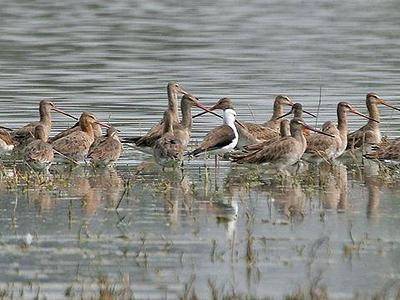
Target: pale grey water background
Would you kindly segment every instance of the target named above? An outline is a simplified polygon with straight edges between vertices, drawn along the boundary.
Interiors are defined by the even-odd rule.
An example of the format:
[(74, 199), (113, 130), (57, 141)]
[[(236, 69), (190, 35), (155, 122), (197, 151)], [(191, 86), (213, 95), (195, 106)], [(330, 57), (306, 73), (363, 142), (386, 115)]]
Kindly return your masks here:
[[(332, 298), (350, 298), (356, 293), (370, 295), (397, 284), (400, 276), (398, 231), (400, 207), (396, 181), (388, 183), (348, 175), (348, 197), (344, 204), (325, 196), (337, 194), (344, 183), (333, 182), (330, 193), (306, 192), (306, 187), (293, 190), (269, 182), (243, 190), (235, 184), (225, 184), (242, 173), (224, 163), (218, 179), (219, 191), (217, 196), (202, 196), (205, 170), (201, 159), (193, 161), (185, 169), (187, 182), (184, 188), (195, 193), (175, 193), (180, 182), (156, 171), (132, 180), (137, 165), (149, 156), (127, 149), (115, 173), (99, 175), (87, 170), (85, 175), (72, 175), (70, 184), (40, 190), (10, 191), (2, 189), (0, 207), (0, 277), (1, 287), (14, 282), (17, 287), (24, 286), (27, 298), (33, 295), (62, 298), (67, 288), (73, 286), (73, 291), (95, 292), (99, 275), (106, 274), (112, 282), (125, 277), (137, 298), (177, 298), (193, 274), (193, 287), (201, 298), (210, 297), (207, 279), (215, 280), (218, 289), (278, 298), (308, 284), (309, 278), (318, 278), (320, 269), (322, 281)], [(400, 3), (396, 1), (353, 1), (349, 3), (325, 1), (184, 1), (0, 1), (0, 118), (3, 125), (17, 127), (37, 118), (37, 104), (42, 97), (53, 97), (58, 106), (77, 115), (83, 110), (90, 110), (104, 120), (110, 119), (126, 136), (142, 133), (161, 117), (166, 104), (165, 86), (169, 80), (176, 80), (208, 105), (224, 95), (232, 98), (242, 120), (252, 120), (249, 106), (260, 123), (270, 115), (273, 99), (278, 94), (286, 94), (315, 113), (322, 85), (322, 102), (319, 123), (335, 117), (335, 104), (341, 100), (348, 100), (365, 113), (365, 93), (373, 91), (399, 107), (400, 31)], [(237, 220), (220, 223), (214, 208), (210, 206), (210, 198), (238, 204)], [(251, 269), (246, 267), (246, 229), (249, 225), (249, 211), (255, 214), (254, 232), (257, 261)], [(382, 132), (390, 136), (400, 136), (400, 120), (397, 113), (382, 107)], [(286, 225), (283, 203), (299, 202), (305, 215), (303, 219)], [(194, 125), (193, 144), (220, 121), (205, 116)], [(351, 244), (348, 230), (350, 222), (356, 243), (364, 239), (362, 249), (350, 258), (344, 254), (344, 245)], [(124, 179), (133, 181), (122, 204), (123, 222), (113, 209), (122, 193)], [(20, 239), (29, 232), (34, 236), (32, 247), (23, 251), (19, 249)], [(73, 122), (55, 114), (53, 133)], [(319, 241), (326, 241), (318, 248), (316, 260), (311, 262), (309, 253)], [(353, 130), (365, 121), (351, 116), (350, 126)], [(140, 246), (142, 236), (146, 239), (147, 263)], [(216, 241), (216, 257), (211, 256), (212, 240)], [(232, 239), (238, 253), (231, 254), (229, 248)], [(216, 189), (212, 184), (205, 187), (210, 193)]]

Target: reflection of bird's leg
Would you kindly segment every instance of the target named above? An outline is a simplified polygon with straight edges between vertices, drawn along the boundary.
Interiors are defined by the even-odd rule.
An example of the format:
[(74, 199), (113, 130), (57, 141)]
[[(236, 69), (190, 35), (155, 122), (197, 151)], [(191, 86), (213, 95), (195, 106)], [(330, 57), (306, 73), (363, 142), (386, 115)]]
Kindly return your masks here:
[(218, 158), (217, 154), (215, 154), (214, 161), (215, 164), (214, 165), (215, 169), (214, 167), (214, 174), (216, 178), (218, 171), (217, 173), (218, 162)]
[(297, 166), (295, 174), (297, 175), (300, 169), (300, 162), (299, 160), (296, 164)]
[(183, 162), (183, 160), (180, 168), (181, 174), (181, 179), (182, 177), (181, 182), (182, 182), (184, 177), (184, 173)]

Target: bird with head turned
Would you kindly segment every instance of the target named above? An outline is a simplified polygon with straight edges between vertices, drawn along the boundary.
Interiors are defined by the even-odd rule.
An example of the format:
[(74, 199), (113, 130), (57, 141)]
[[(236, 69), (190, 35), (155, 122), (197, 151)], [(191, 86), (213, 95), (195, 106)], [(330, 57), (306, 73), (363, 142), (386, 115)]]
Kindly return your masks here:
[(89, 112), (83, 112), (79, 120), (79, 125), (81, 130), (78, 130), (72, 133), (53, 142), (53, 146), (55, 150), (59, 152), (73, 160), (80, 161), (84, 159), (88, 153), (90, 147), (94, 141), (95, 137), (93, 127), (93, 123), (97, 123), (104, 127), (109, 128), (110, 126), (100, 122), (96, 119), (95, 115)]

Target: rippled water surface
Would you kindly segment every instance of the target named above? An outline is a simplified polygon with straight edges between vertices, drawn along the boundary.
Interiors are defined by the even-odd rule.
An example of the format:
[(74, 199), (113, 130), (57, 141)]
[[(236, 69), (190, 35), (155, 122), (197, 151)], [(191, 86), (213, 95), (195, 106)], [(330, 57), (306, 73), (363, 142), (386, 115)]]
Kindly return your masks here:
[[(0, 295), (21, 298), (106, 297), (108, 292), (116, 297), (153, 299), (197, 296), (201, 299), (236, 295), (275, 298), (312, 291), (314, 296), (328, 294), (330, 298), (381, 295), (391, 298), (400, 290), (399, 222), (400, 206), (396, 171), (383, 171), (375, 164), (347, 159), (335, 166), (312, 167), (291, 178), (281, 178), (264, 167), (239, 167), (223, 161), (216, 177), (211, 160), (204, 161), (202, 157), (186, 162), (183, 172), (164, 172), (154, 166), (149, 155), (127, 148), (114, 170), (96, 170), (86, 167), (68, 170), (56, 165), (48, 182), (26, 178), (14, 183), (14, 164), (6, 160), (0, 186)], [(326, 1), (146, 1), (1, 1), (0, 14), (0, 124), (15, 128), (38, 118), (37, 108), (40, 98), (51, 96), (59, 107), (78, 116), (84, 110), (93, 111), (101, 120), (109, 120), (121, 130), (121, 137), (142, 134), (161, 117), (166, 105), (166, 83), (175, 79), (208, 106), (224, 95), (231, 97), (241, 119), (263, 121), (270, 116), (274, 96), (286, 94), (316, 113), (321, 90), (321, 105), (317, 124), (336, 118), (336, 102), (345, 99), (365, 113), (365, 95), (372, 90), (399, 107), (400, 26), (399, 1), (353, 1), (349, 3)], [(384, 135), (400, 136), (399, 113), (384, 107), (381, 111), (381, 128)], [(220, 121), (207, 115), (194, 123), (191, 144), (195, 144)], [(63, 116), (53, 115), (53, 134), (74, 123)], [(365, 121), (351, 115), (350, 130), (359, 127)], [(315, 126), (315, 119), (306, 120)], [(30, 234), (33, 242), (27, 245)]]

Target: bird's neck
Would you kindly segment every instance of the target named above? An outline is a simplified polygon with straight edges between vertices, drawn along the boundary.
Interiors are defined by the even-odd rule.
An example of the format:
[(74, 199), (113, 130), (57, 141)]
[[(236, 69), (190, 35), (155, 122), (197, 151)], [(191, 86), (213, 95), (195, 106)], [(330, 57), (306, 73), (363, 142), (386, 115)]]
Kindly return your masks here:
[(300, 109), (296, 109), (298, 110), (295, 110), (293, 115), (295, 119), (296, 118), (303, 119), (303, 111)]
[(234, 115), (229, 112), (231, 111), (228, 111), (232, 109), (226, 109), (224, 112), (223, 123), (229, 126), (234, 132), (235, 136), (238, 136), (238, 132), (236, 127), (235, 120), (236, 119)]
[(292, 137), (294, 138), (303, 145), (307, 144), (306, 143), (306, 140), (304, 136), (303, 131), (302, 129), (297, 129), (297, 128), (295, 129), (291, 129), (290, 132)]
[(271, 118), (271, 120), (275, 120), (279, 117), (283, 115), (283, 106), (279, 101), (275, 101), (274, 103), (273, 110), (273, 114)]
[(348, 125), (347, 118), (347, 114), (345, 111), (338, 109), (337, 111), (338, 125), (338, 129), (342, 140), (347, 140), (347, 135)]
[(50, 111), (47, 107), (43, 106), (42, 105), (39, 109), (40, 117), (40, 122), (46, 125), (46, 126), (51, 127), (51, 115)]
[(177, 94), (172, 88), (168, 88), (168, 110), (172, 113), (173, 119), (175, 122), (179, 122), (179, 117), (177, 99)]
[(186, 129), (190, 131), (192, 127), (192, 118), (191, 111), (192, 105), (190, 104), (186, 101), (182, 101), (181, 103), (182, 117), (181, 125)]
[(173, 133), (173, 123), (170, 116), (166, 116), (168, 117), (164, 118), (164, 123), (163, 134), (169, 133)]
[[(372, 103), (367, 103), (368, 113), (369, 111), (369, 117), (370, 117), (378, 121), (380, 121), (380, 117), (379, 110), (377, 105)], [(375, 122), (371, 120), (368, 121), (368, 122), (372, 127), (379, 128), (379, 123)]]
[(94, 131), (92, 125), (93, 124), (89, 122), (89, 121), (85, 119), (81, 119), (80, 122), (80, 126), (82, 131), (90, 135), (90, 136), (94, 136)]
[(41, 132), (37, 134), (36, 134), (35, 138), (38, 140), (41, 140), (43, 142), (47, 142), (47, 136), (45, 132), (43, 131)]

